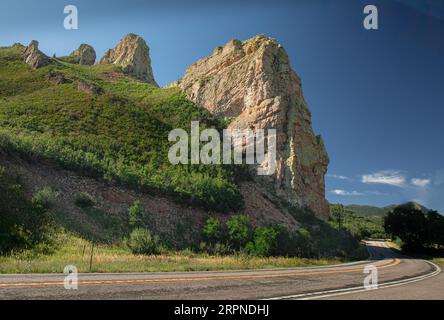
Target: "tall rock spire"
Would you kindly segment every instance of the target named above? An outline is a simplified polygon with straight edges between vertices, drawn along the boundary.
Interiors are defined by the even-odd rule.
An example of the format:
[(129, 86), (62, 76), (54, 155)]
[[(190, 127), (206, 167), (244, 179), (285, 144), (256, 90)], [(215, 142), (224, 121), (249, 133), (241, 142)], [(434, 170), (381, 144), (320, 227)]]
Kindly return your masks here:
[(169, 85), (180, 87), (192, 101), (202, 105), (219, 118), (232, 118), (230, 128), (276, 129), (277, 137), (277, 168), (275, 174), (266, 180), (276, 193), (293, 203), (310, 207), (319, 218), (328, 219), (329, 207), (325, 197), (325, 188), (324, 177), (329, 163), (329, 159), (321, 137), (314, 134), (311, 125), (311, 114), (302, 95), (301, 80), (292, 69), (286, 51), (274, 40), (264, 36), (257, 36), (244, 42), (234, 39), (223, 47), (217, 47), (212, 55), (195, 63), (188, 68), (183, 78)]
[(113, 49), (108, 50), (104, 56), (100, 59), (99, 64), (113, 64), (121, 66), (124, 72), (132, 76), (137, 79), (147, 82), (156, 86), (158, 86), (154, 79), (154, 78), (151, 66), (151, 60), (149, 54), (149, 48), (144, 39), (137, 35), (130, 33), (122, 39), (118, 45)]

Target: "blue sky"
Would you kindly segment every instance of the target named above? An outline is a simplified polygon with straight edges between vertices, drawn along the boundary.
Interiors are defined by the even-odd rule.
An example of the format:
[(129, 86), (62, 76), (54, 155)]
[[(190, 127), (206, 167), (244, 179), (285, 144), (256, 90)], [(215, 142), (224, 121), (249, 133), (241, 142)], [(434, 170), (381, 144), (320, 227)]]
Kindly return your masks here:
[[(93, 45), (99, 57), (109, 48), (114, 47), (125, 34), (132, 32), (143, 36), (151, 48), (151, 57), (156, 80), (162, 86), (180, 77), (191, 63), (212, 53), (213, 48), (234, 38), (245, 40), (257, 34), (264, 34), (275, 38), (286, 48), (294, 68), (302, 79), (304, 95), (312, 112), (314, 130), (323, 136), (331, 161), (326, 179), (326, 195), (331, 202), (370, 204), (380, 206), (414, 200), (444, 213), (444, 2), (439, 0), (373, 0), (361, 1), (357, 0), (243, 1), (79, 1), (72, 0), (32, 1), (2, 0), (0, 4), (0, 45), (9, 45), (15, 42), (27, 43), (32, 39), (38, 40), (42, 50), (48, 54), (66, 55), (83, 42)], [(363, 28), (363, 9), (366, 4), (375, 4), (379, 11), (379, 31), (368, 31)], [(67, 31), (63, 27), (63, 7), (69, 4), (75, 4), (79, 10), (79, 29)]]

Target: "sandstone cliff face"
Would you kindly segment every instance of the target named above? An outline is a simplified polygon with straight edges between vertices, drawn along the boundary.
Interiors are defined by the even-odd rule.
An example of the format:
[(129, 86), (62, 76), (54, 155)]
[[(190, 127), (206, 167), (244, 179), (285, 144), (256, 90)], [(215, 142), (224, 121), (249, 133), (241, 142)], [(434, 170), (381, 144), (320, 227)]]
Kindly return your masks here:
[(330, 212), (325, 196), (324, 177), (329, 161), (321, 136), (315, 136), (311, 127), (311, 114), (302, 95), (301, 80), (292, 69), (286, 51), (274, 40), (260, 35), (244, 42), (233, 40), (223, 47), (217, 47), (212, 55), (197, 62), (189, 67), (183, 78), (169, 85), (178, 87), (184, 91), (191, 100), (206, 107), (210, 112), (221, 118), (233, 118), (229, 128), (261, 128), (265, 129), (274, 128), (277, 132), (277, 168), (274, 176), (265, 178), (268, 185), (273, 187), (273, 191), (293, 203), (310, 207), (319, 218), (326, 219)]
[(149, 54), (149, 48), (144, 39), (134, 34), (129, 34), (124, 37), (116, 47), (107, 51), (105, 55), (100, 59), (99, 64), (113, 64), (121, 66), (124, 72), (138, 79), (152, 84), (158, 86), (154, 79), (154, 78), (151, 66), (151, 60)]
[(70, 54), (70, 56), (77, 57), (78, 57), (80, 66), (81, 65), (92, 65), (95, 63), (96, 57), (96, 53), (93, 47), (87, 44), (81, 44), (78, 49), (77, 49)]
[(47, 65), (51, 63), (52, 62), (50, 58), (48, 57), (38, 49), (38, 43), (36, 40), (32, 40), (30, 44), (24, 49), (23, 55), (24, 61), (34, 69), (36, 69)]

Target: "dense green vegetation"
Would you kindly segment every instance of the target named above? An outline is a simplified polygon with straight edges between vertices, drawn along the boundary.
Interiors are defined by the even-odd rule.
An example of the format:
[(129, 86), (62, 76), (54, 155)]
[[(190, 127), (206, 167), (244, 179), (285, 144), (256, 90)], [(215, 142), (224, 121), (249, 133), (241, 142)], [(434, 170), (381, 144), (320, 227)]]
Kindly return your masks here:
[(332, 224), (317, 219), (310, 210), (290, 205), (284, 201), (283, 203), (288, 211), (302, 225), (296, 230), (289, 230), (285, 225), (276, 225), (268, 227), (261, 227), (253, 228), (247, 216), (243, 215), (234, 215), (229, 218), (224, 225), (217, 219), (212, 217), (207, 220), (202, 230), (203, 239), (206, 241), (200, 245), (200, 249), (210, 254), (220, 254), (226, 252), (241, 252), (256, 256), (280, 256), (320, 258), (338, 257), (349, 259), (357, 259), (366, 258), (366, 249), (358, 243), (361, 238), (344, 228), (339, 229)]
[(335, 227), (331, 221), (326, 222), (317, 219), (309, 209), (283, 203), (284, 207), (286, 207), (289, 213), (301, 224), (301, 228), (295, 233), (289, 232), (284, 228), (278, 236), (278, 248), (277, 252), (281, 254), (286, 251), (290, 255), (321, 258), (334, 256), (339, 257), (346, 257), (350, 259), (362, 259), (367, 257), (366, 247), (359, 243), (361, 239), (356, 235), (352, 234), (349, 230)]
[(9, 253), (14, 251), (33, 248), (38, 251), (47, 252), (50, 245), (52, 236), (55, 231), (53, 221), (46, 207), (50, 205), (50, 200), (53, 195), (47, 190), (39, 191), (32, 200), (27, 199), (23, 191), (23, 188), (18, 177), (8, 175), (3, 167), (0, 166), (0, 253)]
[(339, 204), (333, 204), (330, 206), (331, 216), (331, 223), (335, 228), (347, 230), (352, 234), (360, 239), (371, 238), (377, 239), (386, 238), (386, 233), (383, 226), (383, 216), (362, 216), (357, 214), (349, 208)]
[[(53, 160), (62, 166), (96, 178), (116, 181), (134, 188), (139, 188), (152, 192), (160, 192), (174, 195), (174, 199), (221, 212), (242, 209), (243, 201), (236, 183), (242, 172), (239, 166), (203, 165), (171, 165), (167, 159), (169, 149), (168, 134), (173, 128), (182, 128), (188, 131), (192, 120), (199, 120), (202, 127), (211, 127), (221, 130), (224, 124), (215, 119), (204, 109), (187, 100), (177, 89), (160, 89), (124, 76), (117, 67), (109, 65), (89, 66), (76, 65), (57, 60), (51, 65), (32, 71), (22, 60), (19, 47), (0, 48), (0, 149), (13, 151), (29, 159), (41, 157)], [(80, 80), (99, 88), (104, 94), (92, 95), (79, 90), (76, 83)], [(56, 85), (50, 82), (47, 76), (52, 73), (61, 74), (70, 82)]]
[(441, 251), (444, 247), (444, 217), (435, 211), (431, 210), (426, 213), (420, 208), (411, 203), (408, 203), (397, 207), (392, 211), (388, 213), (384, 220), (384, 225), (386, 232), (395, 238), (396, 237), (402, 241), (402, 249), (407, 251), (418, 252), (424, 252), (429, 253), (435, 251)]

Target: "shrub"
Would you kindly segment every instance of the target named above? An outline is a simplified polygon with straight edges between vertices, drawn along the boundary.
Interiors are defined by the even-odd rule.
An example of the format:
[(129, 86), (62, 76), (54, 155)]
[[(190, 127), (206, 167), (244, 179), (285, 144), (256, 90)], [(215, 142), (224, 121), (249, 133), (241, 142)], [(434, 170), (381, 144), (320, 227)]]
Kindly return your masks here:
[(34, 194), (32, 199), (33, 203), (40, 205), (45, 208), (49, 208), (53, 206), (57, 197), (58, 197), (59, 193), (53, 190), (49, 187), (44, 187), (44, 188), (38, 191)]
[(217, 242), (213, 244), (209, 244), (204, 242), (200, 242), (199, 249), (201, 252), (205, 252), (212, 255), (224, 255), (229, 254), (233, 252), (227, 245), (223, 243)]
[(239, 249), (245, 246), (251, 238), (251, 226), (248, 217), (244, 215), (234, 215), (227, 221), (228, 235), (231, 244), (235, 249)]
[(136, 200), (128, 210), (129, 222), (130, 227), (141, 227), (143, 222), (143, 209), (141, 205), (140, 201)]
[(82, 208), (86, 208), (91, 207), (95, 205), (95, 202), (94, 197), (86, 192), (80, 192), (75, 200), (75, 204), (80, 207)]
[(21, 185), (17, 183), (18, 177), (9, 175), (0, 166), (0, 172), (1, 176), (0, 183), (0, 253), (9, 253), (12, 251), (19, 251), (23, 249), (32, 249), (41, 244), (46, 244), (50, 245), (52, 243), (53, 227), (53, 221), (51, 216), (42, 205), (28, 199), (25, 194)]
[(206, 224), (204, 225), (202, 233), (205, 240), (211, 243), (215, 243), (221, 239), (221, 233), (222, 235), (220, 221), (216, 218), (211, 218), (207, 219)]
[(253, 255), (260, 256), (269, 256), (273, 254), (277, 246), (277, 240), (278, 232), (275, 228), (259, 227), (255, 229), (253, 241), (248, 243), (246, 247), (247, 252)]
[(161, 250), (160, 240), (158, 236), (153, 236), (148, 230), (140, 228), (135, 228), (131, 233), (129, 237), (126, 241), (127, 245), (133, 254), (142, 255), (158, 254)]

